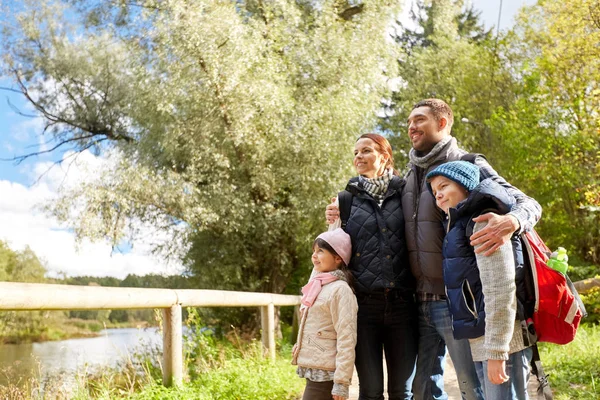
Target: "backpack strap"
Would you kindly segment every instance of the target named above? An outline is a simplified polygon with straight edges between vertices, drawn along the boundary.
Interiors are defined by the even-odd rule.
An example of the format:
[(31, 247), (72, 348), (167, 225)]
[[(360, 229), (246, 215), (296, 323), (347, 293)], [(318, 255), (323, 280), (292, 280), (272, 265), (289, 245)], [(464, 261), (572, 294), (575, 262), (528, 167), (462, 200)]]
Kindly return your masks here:
[(474, 213), (470, 218), (465, 229), (465, 236), (469, 237), (473, 235), (475, 223), (473, 219), (480, 215), (482, 215), (489, 212), (498, 213), (498, 210), (493, 208), (487, 208), (482, 211)]
[(350, 215), (353, 197), (352, 193), (346, 190), (344, 190), (338, 193), (338, 203), (339, 207), (341, 224), (341, 228), (345, 230), (347, 221), (348, 221)]
[(582, 313), (582, 318), (587, 317), (588, 313), (587, 312), (584, 304), (577, 290), (574, 285), (570, 279), (566, 274), (565, 276), (567, 285), (571, 291)]
[(539, 352), (537, 344), (533, 344), (535, 345), (531, 346), (533, 352), (532, 357), (531, 363), (532, 371), (536, 377), (538, 381), (539, 385), (537, 391), (538, 398), (546, 400), (552, 400), (553, 396), (548, 379), (548, 375), (544, 373), (540, 358)]
[[(479, 153), (468, 153), (461, 156), (460, 160), (469, 162), (473, 164), (475, 164), (475, 162), (478, 157), (484, 159), (487, 163), (487, 159), (483, 154)], [(480, 167), (481, 176), (479, 180), (483, 180), (490, 177), (490, 175), (485, 173), (484, 172)]]

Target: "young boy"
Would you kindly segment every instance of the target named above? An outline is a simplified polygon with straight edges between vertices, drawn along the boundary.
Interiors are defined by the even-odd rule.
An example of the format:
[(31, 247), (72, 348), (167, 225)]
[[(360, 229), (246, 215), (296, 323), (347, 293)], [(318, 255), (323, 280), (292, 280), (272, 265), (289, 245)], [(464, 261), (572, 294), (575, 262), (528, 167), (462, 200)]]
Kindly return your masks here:
[(429, 188), (435, 198), (437, 206), (447, 214), (446, 236), (443, 245), (443, 271), (449, 308), (453, 318), (453, 331), (456, 339), (469, 338), (473, 358), (486, 400), (527, 399), (527, 385), (532, 351), (524, 343), (519, 321), (516, 321), (517, 302), (515, 276), (515, 265), (512, 241), (508, 241), (489, 257), (474, 252), (480, 245), (474, 247), (470, 245), (470, 229), (476, 232), (484, 228), (487, 222), (472, 223), (473, 218), (490, 210), (502, 215), (510, 211), (514, 201), (504, 188), (489, 178), (480, 182), (480, 172), (478, 166), (465, 161), (453, 161), (439, 166), (426, 176)]

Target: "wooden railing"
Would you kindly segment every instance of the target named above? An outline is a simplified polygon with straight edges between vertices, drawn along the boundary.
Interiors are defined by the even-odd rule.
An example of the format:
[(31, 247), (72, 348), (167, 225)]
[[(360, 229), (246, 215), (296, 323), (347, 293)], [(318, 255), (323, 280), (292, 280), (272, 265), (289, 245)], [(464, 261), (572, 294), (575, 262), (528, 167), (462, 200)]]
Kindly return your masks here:
[(182, 323), (182, 307), (260, 307), (261, 314), (262, 342), (272, 360), (275, 360), (275, 306), (296, 306), (300, 304), (300, 296), (263, 293), (212, 290), (120, 288), (112, 287), (81, 286), (0, 282), (0, 310), (63, 310), (136, 309), (159, 308), (163, 310), (163, 384), (167, 386), (180, 385), (183, 377), (183, 346)]

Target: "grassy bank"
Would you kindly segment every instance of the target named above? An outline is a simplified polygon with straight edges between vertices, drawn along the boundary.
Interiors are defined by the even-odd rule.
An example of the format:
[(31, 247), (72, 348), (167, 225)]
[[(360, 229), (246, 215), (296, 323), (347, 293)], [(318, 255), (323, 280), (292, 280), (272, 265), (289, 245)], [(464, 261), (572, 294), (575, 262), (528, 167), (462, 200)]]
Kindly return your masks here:
[[(290, 347), (285, 345), (274, 363), (262, 356), (261, 344), (253, 342), (244, 345), (243, 353), (230, 354), (224, 349), (231, 344), (218, 345), (219, 365), (200, 373), (196, 370), (193, 374), (189, 374), (183, 385), (178, 388), (165, 388), (161, 383), (160, 370), (153, 361), (151, 356), (130, 356), (118, 369), (104, 369), (95, 373), (81, 373), (73, 380), (66, 377), (42, 381), (36, 380), (0, 387), (0, 398), (14, 400), (31, 400), (54, 399), (58, 400), (125, 399), (150, 400), (212, 400), (216, 399), (225, 400), (251, 399), (256, 400), (291, 400), (300, 398), (305, 382), (296, 376), (295, 367), (290, 364)], [(189, 369), (198, 367), (187, 364)]]
[(600, 396), (600, 325), (582, 325), (579, 329), (575, 340), (571, 343), (563, 346), (548, 344), (540, 344), (540, 357), (550, 381), (556, 400), (569, 400), (573, 399), (586, 400), (597, 400)]
[(235, 330), (218, 337), (213, 329), (205, 329), (196, 311), (191, 310), (186, 323), (189, 329), (184, 340), (185, 377), (184, 384), (178, 388), (166, 388), (162, 386), (162, 372), (160, 366), (162, 355), (156, 347), (140, 348), (140, 354), (130, 354), (123, 358), (116, 368), (105, 367), (95, 371), (81, 371), (75, 376), (65, 376), (42, 380), (33, 379), (24, 383), (20, 376), (9, 377), (10, 384), (0, 388), (0, 399), (59, 399), (87, 400), (92, 399), (138, 399), (142, 400), (185, 399), (206, 400), (210, 399), (233, 400), (243, 399), (288, 400), (300, 398), (305, 382), (296, 376), (295, 367), (290, 364), (292, 346), (288, 343), (280, 343), (276, 361), (272, 362), (264, 356), (261, 341), (240, 338)]
[(15, 344), (63, 340), (77, 338), (98, 336), (101, 330), (109, 328), (118, 328), (145, 327), (149, 324), (144, 321), (120, 322), (74, 318), (67, 317), (65, 313), (60, 311), (23, 311), (19, 312), (0, 312), (0, 344)]

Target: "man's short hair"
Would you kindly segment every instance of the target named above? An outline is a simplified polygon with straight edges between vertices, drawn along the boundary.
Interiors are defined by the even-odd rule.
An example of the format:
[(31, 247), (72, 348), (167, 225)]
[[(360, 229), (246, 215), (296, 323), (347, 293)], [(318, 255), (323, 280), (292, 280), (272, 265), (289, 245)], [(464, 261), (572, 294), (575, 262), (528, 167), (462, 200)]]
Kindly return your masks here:
[(429, 107), (435, 119), (439, 122), (442, 117), (446, 118), (447, 122), (447, 128), (451, 130), (454, 120), (453, 114), (452, 110), (448, 104), (442, 100), (434, 98), (426, 99), (420, 101), (413, 106), (413, 110), (420, 107)]

